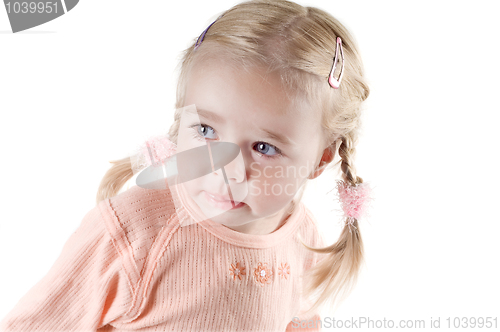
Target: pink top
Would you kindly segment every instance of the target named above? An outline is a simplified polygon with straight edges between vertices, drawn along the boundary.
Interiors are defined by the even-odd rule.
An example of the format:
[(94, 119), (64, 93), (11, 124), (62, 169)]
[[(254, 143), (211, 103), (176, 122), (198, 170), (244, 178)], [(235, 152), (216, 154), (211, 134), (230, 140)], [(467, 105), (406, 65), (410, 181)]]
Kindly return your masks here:
[[(300, 242), (298, 235), (307, 244), (314, 247), (324, 246), (323, 240), (317, 229), (315, 218), (301, 201), (294, 212), (278, 230), (266, 235), (251, 235), (238, 232), (207, 219), (181, 228), (178, 222), (197, 220), (199, 211), (192, 200), (182, 191), (179, 196), (181, 203), (175, 211), (174, 196), (169, 190), (151, 190), (134, 186), (116, 196), (102, 201), (85, 215), (79, 227), (66, 242), (60, 255), (47, 274), (23, 297), (0, 323), (0, 331), (267, 331), (302, 331), (297, 322), (319, 320), (319, 316), (305, 317), (300, 315), (308, 303), (300, 296), (302, 272), (317, 263), (321, 256), (306, 249)], [(307, 331), (320, 331), (318, 326)]]

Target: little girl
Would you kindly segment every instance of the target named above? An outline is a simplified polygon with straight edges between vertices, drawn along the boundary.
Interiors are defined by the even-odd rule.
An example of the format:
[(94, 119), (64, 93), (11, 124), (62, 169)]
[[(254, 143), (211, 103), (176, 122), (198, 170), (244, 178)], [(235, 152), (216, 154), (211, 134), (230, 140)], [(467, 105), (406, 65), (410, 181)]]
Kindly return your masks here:
[[(45, 277), (32, 288), (0, 323), (0, 331), (273, 331), (320, 330), (319, 306), (327, 302), (340, 299), (355, 282), (363, 254), (358, 222), (367, 188), (356, 174), (353, 162), (362, 103), (369, 94), (356, 44), (344, 26), (325, 11), (283, 0), (253, 0), (241, 3), (226, 11), (185, 50), (178, 83), (175, 119), (166, 137), (146, 142), (147, 150), (115, 162), (102, 180), (97, 197), (97, 205), (86, 214), (79, 227), (66, 242), (61, 255)], [(156, 190), (135, 185), (119, 194), (120, 189), (140, 170), (156, 161), (205, 147), (217, 155), (216, 143), (229, 142), (236, 150), (237, 158), (202, 177), (187, 179)], [(345, 226), (337, 242), (327, 247), (318, 231), (315, 218), (301, 201), (307, 180), (318, 177), (339, 153), (343, 180), (337, 185), (345, 213)], [(200, 166), (195, 161), (178, 169), (183, 175)], [(144, 156), (149, 164), (138, 163)]]

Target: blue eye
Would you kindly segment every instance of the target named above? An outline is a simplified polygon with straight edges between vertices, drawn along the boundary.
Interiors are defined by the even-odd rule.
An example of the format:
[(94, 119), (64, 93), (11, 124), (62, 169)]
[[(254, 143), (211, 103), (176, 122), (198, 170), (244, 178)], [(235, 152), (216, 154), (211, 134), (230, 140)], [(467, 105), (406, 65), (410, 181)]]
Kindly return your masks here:
[[(275, 146), (265, 142), (260, 141), (255, 144), (254, 148), (257, 153), (261, 154), (262, 157), (270, 159), (282, 157), (283, 155), (280, 149)], [(206, 139), (218, 139), (214, 129), (212, 127), (202, 123), (199, 123), (188, 126), (194, 130), (193, 137), (198, 140), (203, 141)], [(215, 137), (209, 137), (208, 134), (210, 130)]]
[[(278, 148), (274, 146), (264, 142), (258, 142), (255, 146), (257, 152), (261, 153), (267, 157), (273, 157), (279, 155), (281, 152)], [(268, 154), (268, 152), (271, 152), (271, 154)]]
[(213, 128), (204, 124), (198, 124), (200, 125), (196, 125), (198, 134), (204, 138), (213, 139), (215, 139), (215, 137), (208, 137), (206, 136), (209, 130), (210, 129), (215, 135), (215, 132)]

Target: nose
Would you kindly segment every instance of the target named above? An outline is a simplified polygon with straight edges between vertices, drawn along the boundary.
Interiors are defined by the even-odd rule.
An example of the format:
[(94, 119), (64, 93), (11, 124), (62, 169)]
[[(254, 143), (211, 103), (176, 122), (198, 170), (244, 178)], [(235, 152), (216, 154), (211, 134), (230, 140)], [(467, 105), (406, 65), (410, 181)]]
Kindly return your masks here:
[[(228, 164), (227, 165), (223, 167), (225, 173), (228, 180), (232, 180), (237, 183), (242, 183), (245, 179), (245, 165), (240, 149), (240, 152), (236, 158)], [(222, 169), (220, 169), (215, 172), (223, 176), (222, 172)]]
[[(223, 149), (219, 148), (213, 144), (208, 143), (211, 154), (212, 163), (215, 167), (215, 173), (221, 176), (227, 177), (227, 181), (232, 180), (237, 183), (242, 183), (245, 179), (245, 163), (243, 158), (241, 150), (238, 145), (235, 144), (225, 145)], [(227, 159), (232, 159), (228, 164)], [(236, 154), (235, 152), (239, 152)]]

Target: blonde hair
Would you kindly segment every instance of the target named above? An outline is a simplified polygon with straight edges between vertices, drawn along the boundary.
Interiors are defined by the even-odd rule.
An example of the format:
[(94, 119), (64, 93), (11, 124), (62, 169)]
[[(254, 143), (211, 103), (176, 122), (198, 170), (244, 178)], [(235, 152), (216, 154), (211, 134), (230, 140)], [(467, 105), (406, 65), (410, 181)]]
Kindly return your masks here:
[[(228, 64), (235, 65), (240, 70), (248, 70), (253, 66), (263, 66), (280, 74), (282, 84), (291, 94), (296, 102), (307, 100), (310, 106), (321, 111), (323, 130), (326, 134), (331, 152), (336, 153), (336, 142), (340, 139), (339, 157), (343, 180), (352, 185), (362, 183), (363, 179), (357, 176), (353, 161), (360, 124), (361, 105), (369, 94), (362, 63), (355, 40), (341, 23), (325, 11), (312, 7), (307, 7), (285, 0), (253, 0), (238, 4), (228, 10), (208, 29), (200, 46), (194, 51), (196, 37), (183, 53), (178, 81), (174, 119), (168, 133), (171, 140), (176, 144), (188, 75), (197, 58), (204, 59), (214, 55), (229, 59)], [(331, 299), (332, 305), (349, 293), (356, 281), (363, 258), (363, 244), (357, 220), (351, 230), (345, 225), (337, 242), (325, 248), (311, 248), (304, 244), (311, 251), (327, 254), (320, 262), (306, 272), (309, 281), (304, 284), (307, 295), (318, 292), (319, 296), (309, 311), (314, 310)], [(113, 165), (104, 176), (98, 189), (97, 202), (117, 194), (121, 188), (133, 175), (130, 156), (116, 161), (112, 161)], [(337, 36), (341, 36), (345, 63), (343, 78), (339, 89), (332, 89), (327, 82), (335, 53)]]

